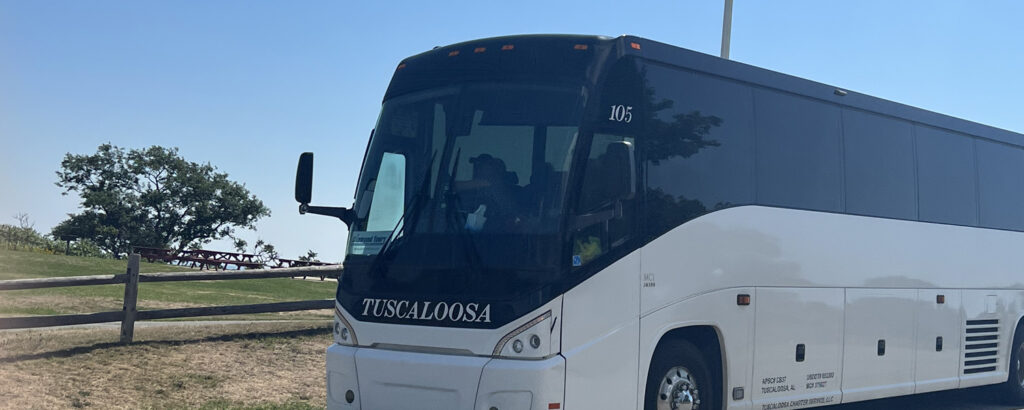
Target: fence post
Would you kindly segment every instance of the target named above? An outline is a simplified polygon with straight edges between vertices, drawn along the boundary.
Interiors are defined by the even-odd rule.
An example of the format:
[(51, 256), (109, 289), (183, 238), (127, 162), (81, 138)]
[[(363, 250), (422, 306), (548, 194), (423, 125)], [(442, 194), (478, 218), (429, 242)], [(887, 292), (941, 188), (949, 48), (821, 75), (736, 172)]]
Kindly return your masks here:
[(130, 254), (128, 260), (128, 265), (126, 275), (124, 300), (123, 309), (123, 316), (121, 326), (120, 342), (123, 344), (128, 344), (132, 342), (134, 331), (134, 324), (137, 314), (137, 299), (139, 278), (140, 258), (140, 254)]

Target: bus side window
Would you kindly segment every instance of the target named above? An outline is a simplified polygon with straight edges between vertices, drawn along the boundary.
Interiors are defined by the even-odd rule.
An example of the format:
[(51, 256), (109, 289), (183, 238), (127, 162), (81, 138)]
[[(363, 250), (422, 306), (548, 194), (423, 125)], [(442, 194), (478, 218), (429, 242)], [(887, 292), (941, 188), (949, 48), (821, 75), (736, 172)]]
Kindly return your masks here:
[(636, 195), (630, 198), (613, 198), (609, 188), (613, 179), (623, 178), (623, 175), (612, 175), (613, 169), (609, 164), (612, 155), (609, 151), (609, 146), (620, 142), (635, 143), (634, 138), (607, 134), (594, 134), (590, 152), (585, 166), (578, 207), (576, 231), (573, 238), (572, 263), (574, 267), (584, 266), (602, 255), (624, 243), (632, 236), (632, 227), (635, 216)]

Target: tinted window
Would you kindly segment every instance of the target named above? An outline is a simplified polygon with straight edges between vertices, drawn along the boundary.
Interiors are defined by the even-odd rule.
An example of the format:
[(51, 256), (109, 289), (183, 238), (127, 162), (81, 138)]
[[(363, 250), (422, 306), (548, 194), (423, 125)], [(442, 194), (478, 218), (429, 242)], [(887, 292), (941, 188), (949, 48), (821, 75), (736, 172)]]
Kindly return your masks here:
[(834, 211), (841, 211), (841, 199), (840, 112), (839, 107), (812, 100), (758, 88), (755, 92), (757, 139), (757, 193), (758, 203), (795, 208)]
[(589, 119), (589, 141), (583, 141), (584, 147), (589, 144), (588, 153), (581, 161), (582, 180), (578, 191), (579, 195), (573, 226), (572, 253), (571, 257), (572, 265), (578, 271), (600, 269), (613, 261), (629, 248), (626, 244), (635, 237), (637, 208), (640, 199), (637, 194), (638, 165), (636, 161), (636, 137), (643, 124), (642, 113), (640, 72), (637, 62), (632, 59), (622, 59), (616, 63), (605, 78), (599, 92), (600, 98), (597, 115)]
[(976, 140), (979, 181), (980, 207), (980, 226), (1008, 229), (1024, 230), (1024, 151), (1019, 148), (982, 140)]
[[(594, 134), (590, 153), (587, 158), (580, 193), (579, 214), (579, 230), (575, 235), (573, 243), (573, 266), (584, 266), (614, 248), (624, 244), (630, 235), (635, 213), (635, 195), (628, 195), (631, 179), (629, 172), (621, 172), (620, 165), (632, 163), (628, 159), (634, 153), (630, 147), (634, 146), (635, 138), (606, 134)], [(622, 208), (622, 215), (615, 215), (615, 208)]]
[(646, 88), (653, 93), (648, 96), (647, 127), (648, 132), (645, 148), (647, 178), (648, 234), (657, 235), (696, 217), (725, 207), (754, 203), (754, 173), (753, 109), (752, 92), (748, 86), (704, 75), (657, 65), (647, 65), (645, 74)]
[(917, 143), (919, 184), (919, 210), (920, 220), (925, 221), (966, 225), (976, 225), (978, 217), (976, 175), (972, 138), (962, 135), (924, 126), (915, 126)]
[(914, 164), (913, 129), (911, 123), (859, 111), (843, 110), (843, 132), (845, 169), (846, 209), (848, 213), (906, 219), (917, 219), (916, 181)]

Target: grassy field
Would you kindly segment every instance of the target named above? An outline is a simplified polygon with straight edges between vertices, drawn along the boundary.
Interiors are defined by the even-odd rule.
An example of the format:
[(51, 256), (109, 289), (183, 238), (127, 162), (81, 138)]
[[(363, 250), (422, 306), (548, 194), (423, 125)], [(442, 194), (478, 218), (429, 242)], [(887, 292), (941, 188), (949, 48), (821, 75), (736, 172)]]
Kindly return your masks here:
[(315, 323), (271, 322), (231, 325), (166, 324), (160, 327), (139, 328), (135, 332), (135, 343), (126, 346), (118, 345), (118, 328), (9, 331), (0, 331), (0, 409), (98, 408), (164, 409), (179, 408), (222, 409), (301, 409), (324, 408), (326, 399), (324, 374), (325, 348), (331, 344), (330, 321), (320, 321)]
[[(334, 296), (336, 281), (276, 279), (155, 283), (140, 283), (138, 305), (140, 310), (170, 308), (262, 303), (329, 298)], [(0, 292), (0, 316), (44, 315), (84, 313), (122, 310), (124, 285), (93, 286), (7, 291)], [(109, 274), (124, 273), (127, 261), (46, 254), (35, 252), (0, 250), (0, 280), (12, 279)], [(204, 319), (317, 319), (330, 317), (331, 311), (309, 311), (215, 317)], [(142, 262), (141, 273), (189, 270), (181, 267)]]

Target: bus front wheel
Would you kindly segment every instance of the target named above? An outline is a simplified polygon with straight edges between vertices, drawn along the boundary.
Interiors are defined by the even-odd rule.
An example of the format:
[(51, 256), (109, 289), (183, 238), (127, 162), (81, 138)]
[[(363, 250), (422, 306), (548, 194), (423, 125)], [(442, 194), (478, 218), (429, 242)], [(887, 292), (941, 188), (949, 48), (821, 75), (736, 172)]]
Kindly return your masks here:
[(690, 342), (683, 340), (668, 340), (660, 345), (653, 356), (649, 371), (645, 396), (645, 410), (700, 410), (716, 408), (711, 373), (699, 349)]
[(1003, 389), (1008, 402), (1015, 405), (1024, 404), (1024, 365), (1021, 364), (1024, 359), (1024, 327), (1018, 326), (1013, 337), (1013, 343), (1011, 347), (1011, 353), (1009, 365), (1009, 374), (1007, 382), (1004, 384)]

